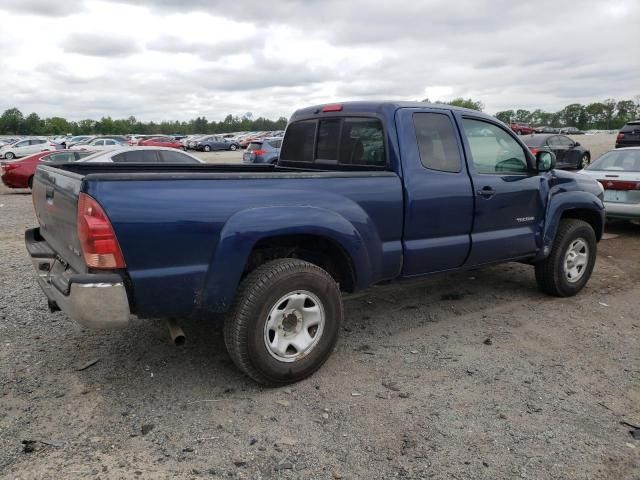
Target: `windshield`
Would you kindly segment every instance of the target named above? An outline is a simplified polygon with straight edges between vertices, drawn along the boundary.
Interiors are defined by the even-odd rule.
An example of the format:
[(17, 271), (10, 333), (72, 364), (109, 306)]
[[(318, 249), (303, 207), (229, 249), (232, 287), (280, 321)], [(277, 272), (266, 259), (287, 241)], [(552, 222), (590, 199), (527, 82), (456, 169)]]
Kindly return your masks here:
[(598, 170), (640, 172), (640, 149), (621, 149), (607, 152), (587, 167), (587, 170)]

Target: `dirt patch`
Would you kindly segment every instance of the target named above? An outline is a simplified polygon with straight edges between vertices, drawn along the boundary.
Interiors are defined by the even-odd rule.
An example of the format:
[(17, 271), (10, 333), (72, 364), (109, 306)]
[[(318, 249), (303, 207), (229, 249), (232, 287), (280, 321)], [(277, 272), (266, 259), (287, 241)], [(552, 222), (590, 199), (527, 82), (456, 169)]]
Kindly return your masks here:
[(640, 443), (621, 422), (640, 425), (640, 227), (626, 223), (609, 224), (608, 232), (617, 235), (601, 242), (598, 262), (591, 282), (580, 296), (568, 299), (551, 298), (538, 293), (530, 266), (511, 264), (380, 287), (346, 298), (346, 321), (338, 347), (326, 365), (312, 378), (287, 388), (263, 389), (236, 371), (225, 350), (220, 331), (205, 322), (182, 322), (188, 341), (182, 349), (172, 346), (163, 322), (135, 320), (128, 330), (108, 332), (83, 331), (61, 313), (49, 314), (22, 244), (23, 229), (35, 223), (29, 196), (0, 191), (0, 404), (0, 478), (321, 478), (626, 479), (640, 478)]

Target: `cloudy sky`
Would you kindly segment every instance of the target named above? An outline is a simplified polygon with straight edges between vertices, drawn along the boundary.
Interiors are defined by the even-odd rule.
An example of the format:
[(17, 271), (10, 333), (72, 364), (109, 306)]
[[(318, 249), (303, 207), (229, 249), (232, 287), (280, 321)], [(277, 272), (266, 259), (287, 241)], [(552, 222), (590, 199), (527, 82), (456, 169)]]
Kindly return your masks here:
[(60, 115), (75, 120), (110, 115), (116, 119), (133, 115), (142, 120), (190, 119), (202, 114), (213, 120), (247, 112), (268, 117), (288, 116), (299, 106), (345, 99), (367, 99), (446, 100), (461, 96), (481, 100), (489, 113), (509, 108), (558, 110), (568, 103), (630, 98), (640, 94), (640, 0), (548, 0), (524, 1), (502, 0), (272, 0), (224, 2), (220, 0), (0, 0), (0, 111), (15, 106), (27, 113), (34, 111), (44, 116)]

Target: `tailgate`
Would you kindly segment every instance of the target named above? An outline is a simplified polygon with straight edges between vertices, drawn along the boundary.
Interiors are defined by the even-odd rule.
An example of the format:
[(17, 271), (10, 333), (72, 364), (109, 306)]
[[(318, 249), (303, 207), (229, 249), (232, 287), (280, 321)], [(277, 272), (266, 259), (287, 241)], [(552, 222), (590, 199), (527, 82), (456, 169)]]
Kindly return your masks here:
[(76, 227), (76, 216), (78, 199), (83, 176), (76, 173), (65, 171), (52, 166), (40, 165), (34, 177), (33, 188), (33, 198), (34, 206), (40, 227), (40, 234), (61, 259), (70, 264), (77, 273), (87, 272), (87, 268), (82, 255)]

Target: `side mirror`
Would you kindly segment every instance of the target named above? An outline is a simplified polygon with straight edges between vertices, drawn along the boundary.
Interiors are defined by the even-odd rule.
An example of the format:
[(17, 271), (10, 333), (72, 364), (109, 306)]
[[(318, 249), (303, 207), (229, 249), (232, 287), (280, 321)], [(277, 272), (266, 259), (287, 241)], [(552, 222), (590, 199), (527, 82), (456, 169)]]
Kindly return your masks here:
[(552, 152), (546, 151), (538, 151), (536, 154), (536, 167), (538, 172), (546, 172), (554, 169), (556, 164), (556, 160), (555, 156)]
[(575, 142), (574, 144), (574, 148), (575, 147), (582, 145), (578, 142)]

